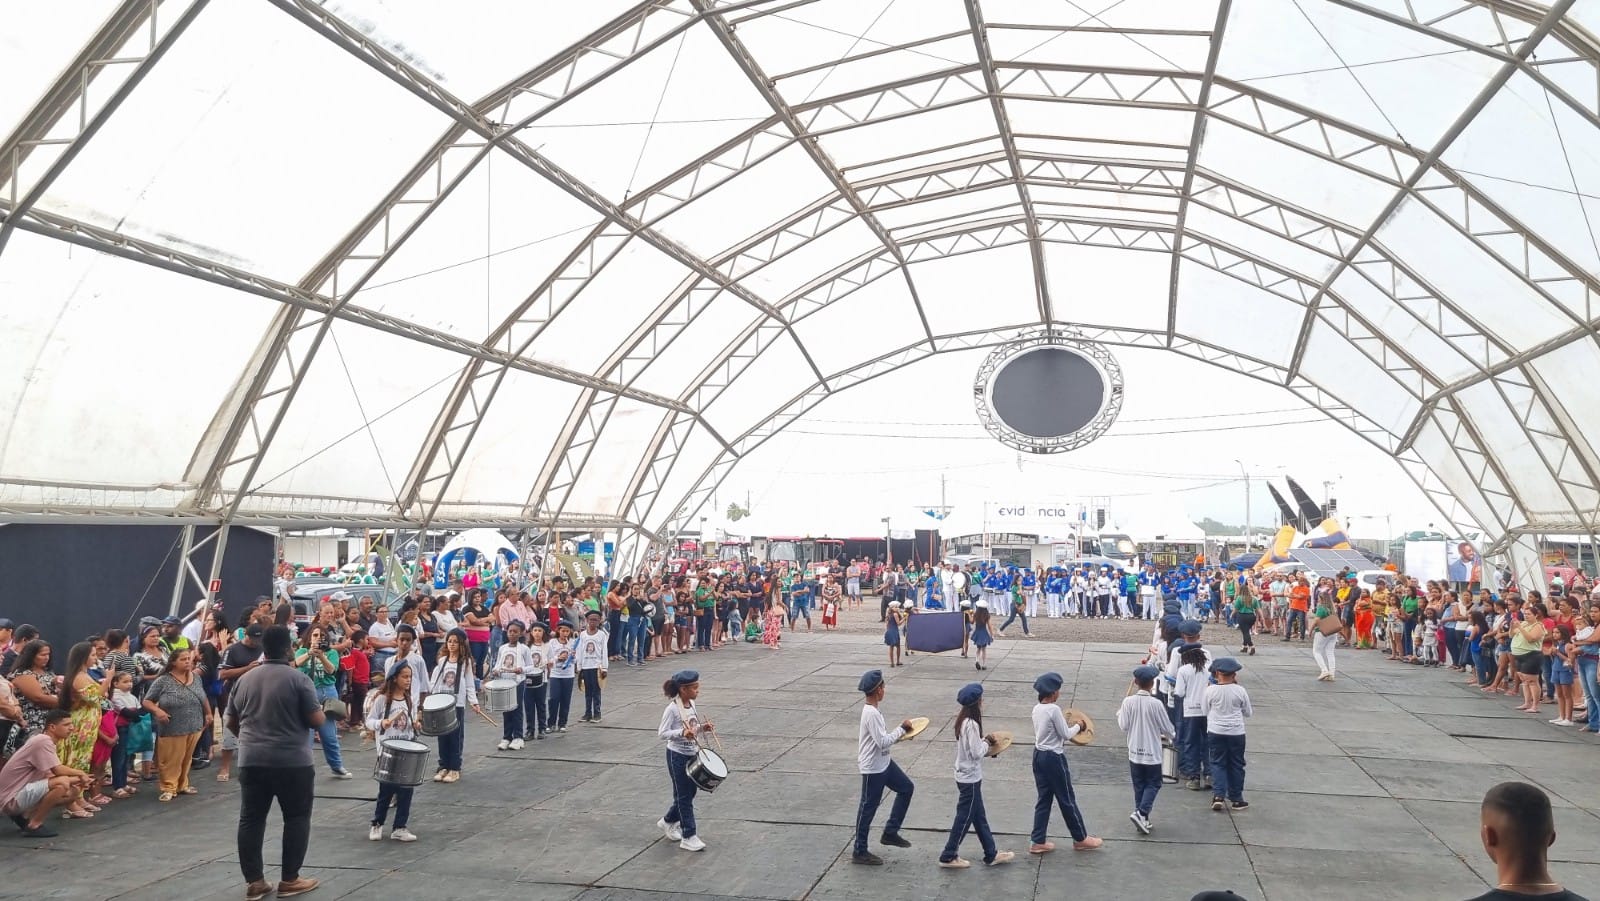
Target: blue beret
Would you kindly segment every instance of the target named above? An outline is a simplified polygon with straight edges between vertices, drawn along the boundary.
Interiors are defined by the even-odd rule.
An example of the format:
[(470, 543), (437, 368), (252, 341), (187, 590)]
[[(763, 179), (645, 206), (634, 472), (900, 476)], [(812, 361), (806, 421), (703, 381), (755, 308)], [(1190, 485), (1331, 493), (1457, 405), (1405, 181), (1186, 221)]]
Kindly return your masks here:
[(1181, 622), (1179, 626), (1179, 632), (1183, 635), (1199, 635), (1202, 630), (1202, 625), (1198, 620), (1189, 619)]
[(1235, 658), (1229, 657), (1224, 657), (1213, 660), (1211, 664), (1211, 671), (1223, 673), (1237, 673), (1242, 669), (1242, 665)]
[(883, 684), (884, 680), (883, 674), (881, 670), (875, 669), (863, 673), (858, 683), (858, 691), (865, 693), (870, 693)]
[(698, 682), (700, 677), (698, 672), (693, 670), (684, 670), (676, 672), (671, 676), (672, 680), (676, 685), (681, 686), (690, 685)]
[(983, 696), (983, 685), (975, 682), (964, 685), (958, 692), (956, 698), (958, 703), (965, 706), (975, 703)]
[(1159, 669), (1152, 665), (1142, 665), (1135, 668), (1132, 674), (1134, 679), (1142, 682), (1155, 680), (1159, 674)]
[(1163, 606), (1164, 612), (1171, 613), (1177, 613), (1181, 611), (1181, 602), (1174, 600), (1169, 600), (1164, 602)]
[(1057, 672), (1047, 672), (1036, 679), (1033, 686), (1037, 694), (1045, 695), (1058, 692), (1063, 685), (1063, 677)]

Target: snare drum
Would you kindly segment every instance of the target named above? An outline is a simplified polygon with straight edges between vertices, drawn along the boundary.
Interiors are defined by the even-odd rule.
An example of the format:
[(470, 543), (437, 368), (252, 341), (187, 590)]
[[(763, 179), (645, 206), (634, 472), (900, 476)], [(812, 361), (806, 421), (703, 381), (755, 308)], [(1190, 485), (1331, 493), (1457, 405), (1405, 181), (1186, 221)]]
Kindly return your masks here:
[(711, 793), (729, 776), (730, 772), (724, 759), (715, 751), (702, 747), (686, 768), (686, 773), (697, 785), (701, 790)]
[(415, 741), (396, 739), (383, 741), (376, 760), (373, 777), (377, 782), (413, 787), (421, 785), (425, 779), (428, 763), (429, 749), (427, 745)]
[(542, 668), (534, 673), (527, 676), (526, 685), (531, 688), (539, 688), (544, 686), (546, 678), (546, 672)]
[(481, 706), (485, 712), (490, 714), (503, 713), (515, 710), (519, 707), (520, 684), (513, 678), (499, 678), (483, 683), (483, 697)]
[(418, 732), (430, 736), (439, 736), (448, 734), (457, 728), (456, 700), (453, 695), (436, 694), (426, 697), (421, 706), (421, 713), (418, 719)]

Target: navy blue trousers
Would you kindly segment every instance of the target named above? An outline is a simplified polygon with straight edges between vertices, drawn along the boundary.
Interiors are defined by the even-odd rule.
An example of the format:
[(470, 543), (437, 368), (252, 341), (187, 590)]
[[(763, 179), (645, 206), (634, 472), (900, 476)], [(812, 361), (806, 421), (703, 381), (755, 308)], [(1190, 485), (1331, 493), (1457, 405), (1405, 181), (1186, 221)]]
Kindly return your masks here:
[(983, 859), (986, 863), (994, 860), (997, 854), (997, 847), (988, 822), (982, 797), (981, 782), (957, 783), (958, 799), (954, 819), (948, 839), (939, 859), (942, 863), (954, 860), (958, 857), (959, 846), (969, 831), (975, 831), (983, 850)]
[(601, 689), (598, 669), (585, 669), (580, 671), (579, 676), (583, 681), (585, 698), (584, 703), (584, 716), (591, 719), (601, 717)]
[(666, 753), (668, 770), (673, 794), (673, 802), (663, 818), (668, 824), (681, 824), (682, 837), (687, 838), (694, 836), (697, 832), (694, 812), (694, 800), (699, 789), (697, 784), (688, 776), (686, 768), (696, 758), (667, 749)]
[(462, 758), (464, 742), (464, 707), (458, 705), (455, 709), (456, 717), (456, 728), (438, 738), (440, 767), (447, 770), (458, 771), (462, 768)]
[(862, 790), (857, 812), (854, 854), (865, 854), (868, 850), (868, 834), (886, 788), (895, 793), (896, 797), (884, 829), (884, 834), (897, 834), (908, 812), (915, 785), (892, 760), (887, 769), (880, 773), (862, 774)]
[(1180, 743), (1179, 773), (1186, 778), (1198, 778), (1204, 774), (1207, 758), (1207, 721), (1205, 716), (1185, 716), (1182, 720), (1179, 733)]
[(1134, 792), (1135, 808), (1140, 814), (1148, 818), (1151, 812), (1157, 796), (1162, 786), (1161, 764), (1138, 764), (1130, 761), (1130, 773)]
[(566, 726), (570, 710), (575, 680), (570, 678), (550, 678), (548, 682), (549, 689), (548, 724), (549, 729), (563, 728)]
[(1088, 833), (1074, 795), (1065, 754), (1035, 749), (1033, 756), (1033, 771), (1037, 794), (1031, 840), (1036, 845), (1045, 841), (1053, 801), (1058, 806), (1074, 841), (1082, 841)]
[(1245, 778), (1245, 757), (1246, 735), (1232, 735), (1209, 734), (1207, 738), (1207, 751), (1209, 758), (1214, 797), (1225, 797), (1230, 801), (1242, 801)]

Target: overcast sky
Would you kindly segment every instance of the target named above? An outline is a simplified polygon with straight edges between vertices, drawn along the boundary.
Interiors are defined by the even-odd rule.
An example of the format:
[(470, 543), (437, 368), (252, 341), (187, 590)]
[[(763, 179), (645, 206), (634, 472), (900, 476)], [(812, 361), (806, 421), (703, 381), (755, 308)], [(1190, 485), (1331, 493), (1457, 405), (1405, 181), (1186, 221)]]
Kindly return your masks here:
[(1284, 390), (1164, 351), (1112, 347), (1124, 371), (1125, 404), (1109, 434), (1081, 450), (1046, 457), (1021, 455), (987, 436), (973, 410), (972, 382), (987, 349), (936, 357), (836, 395), (750, 455), (727, 479), (706, 524), (716, 529), (729, 502), (750, 497), (754, 518), (729, 528), (736, 533), (877, 534), (886, 515), (898, 530), (928, 526), (923, 507), (939, 503), (940, 475), (947, 477), (946, 503), (955, 508), (949, 522), (963, 531), (982, 520), (985, 501), (1050, 500), (1071, 501), (1110, 496), (1113, 518), (1180, 510), (1193, 521), (1208, 516), (1234, 525), (1245, 521), (1245, 492), (1239, 461), (1252, 475), (1251, 521), (1258, 526), (1275, 522), (1276, 511), (1264, 483), (1271, 478), (1287, 496), (1282, 477), (1290, 474), (1320, 502), (1327, 480), (1351, 535), (1378, 538), (1443, 521), (1394, 460)]

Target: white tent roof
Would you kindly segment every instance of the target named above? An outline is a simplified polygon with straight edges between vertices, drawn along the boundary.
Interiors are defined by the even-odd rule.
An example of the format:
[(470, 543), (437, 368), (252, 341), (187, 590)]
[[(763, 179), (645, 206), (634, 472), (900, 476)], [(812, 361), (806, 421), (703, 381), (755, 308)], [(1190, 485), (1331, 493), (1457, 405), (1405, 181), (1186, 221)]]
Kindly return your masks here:
[(1391, 454), (1451, 518), (1499, 538), (1594, 530), (1600, 519), (1599, 247), (1590, 224), (1600, 192), (1599, 4), (1502, 0), (1121, 1), (1094, 12), (1052, 0), (814, 0), (596, 0), (580, 3), (86, 1), (16, 5), (0, 23), (0, 461), (0, 515), (14, 519), (481, 525), (561, 522), (662, 536), (690, 520), (738, 460), (829, 395), (932, 355), (1006, 343), (1042, 327), (1110, 344), (1162, 348), (1280, 386)]

